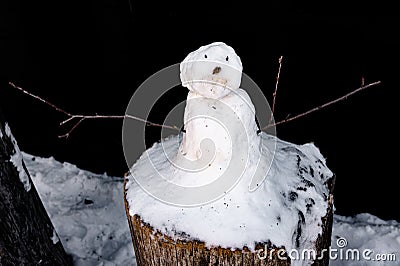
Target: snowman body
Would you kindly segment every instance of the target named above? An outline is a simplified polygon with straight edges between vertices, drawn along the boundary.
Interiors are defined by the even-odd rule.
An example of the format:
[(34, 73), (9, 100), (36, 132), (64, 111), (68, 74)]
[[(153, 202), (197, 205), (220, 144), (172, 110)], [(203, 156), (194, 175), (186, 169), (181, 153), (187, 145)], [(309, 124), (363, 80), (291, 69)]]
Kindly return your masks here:
[[(181, 76), (182, 84), (190, 90), (187, 99), (184, 117), (185, 133), (180, 148), (179, 156), (183, 156), (188, 160), (201, 162), (211, 167), (221, 167), (222, 162), (231, 160), (234, 145), (253, 143), (259, 139), (257, 135), (257, 126), (255, 120), (255, 110), (250, 98), (244, 90), (239, 88), (242, 74), (242, 67), (240, 59), (232, 48), (223, 43), (212, 43), (189, 54), (181, 64)], [(243, 147), (243, 152), (254, 155), (259, 153), (259, 144), (252, 147)]]

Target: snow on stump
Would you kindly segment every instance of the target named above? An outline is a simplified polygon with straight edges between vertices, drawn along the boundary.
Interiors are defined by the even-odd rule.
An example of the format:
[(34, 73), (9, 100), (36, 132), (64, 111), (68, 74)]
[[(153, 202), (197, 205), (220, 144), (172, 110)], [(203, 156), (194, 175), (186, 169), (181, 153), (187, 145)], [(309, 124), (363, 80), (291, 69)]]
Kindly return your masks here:
[(189, 89), (184, 116), (184, 132), (163, 139), (144, 152), (131, 168), (125, 179), (125, 205), (138, 265), (329, 265), (328, 249), (330, 245), (333, 215), (333, 199), (334, 175), (326, 165), (325, 159), (313, 143), (298, 145), (281, 140), (271, 133), (259, 132), (255, 119), (255, 109), (247, 92), (240, 88), (242, 69), (241, 61), (232, 48), (223, 43), (212, 43), (189, 54), (180, 65), (181, 84)]

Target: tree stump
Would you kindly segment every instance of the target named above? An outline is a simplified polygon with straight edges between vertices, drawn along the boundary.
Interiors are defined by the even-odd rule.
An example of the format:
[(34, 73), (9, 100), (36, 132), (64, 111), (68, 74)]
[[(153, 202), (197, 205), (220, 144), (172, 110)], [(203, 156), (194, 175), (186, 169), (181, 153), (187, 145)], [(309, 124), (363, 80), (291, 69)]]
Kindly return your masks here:
[[(124, 197), (125, 207), (136, 257), (137, 266), (162, 265), (180, 265), (185, 266), (222, 265), (227, 266), (236, 265), (251, 266), (255, 265), (276, 266), (280, 266), (291, 265), (290, 257), (282, 247), (271, 246), (271, 243), (260, 243), (256, 245), (255, 252), (251, 252), (246, 246), (241, 249), (234, 250), (218, 247), (207, 247), (205, 243), (197, 240), (188, 239), (183, 236), (175, 240), (154, 229), (150, 224), (143, 220), (137, 215), (131, 216), (129, 212), (129, 206), (126, 199), (125, 178), (124, 189)], [(329, 265), (329, 259), (328, 252), (331, 242), (331, 237), (333, 218), (333, 191), (335, 175), (329, 184), (330, 190), (330, 194), (328, 200), (328, 207), (326, 216), (321, 218), (322, 226), (322, 235), (319, 235), (315, 244), (315, 250), (317, 258), (312, 265), (321, 266)], [(325, 255), (320, 258), (323, 251)], [(266, 253), (263, 252), (266, 247)]]
[[(34, 186), (23, 161), (21, 165), (23, 169), (18, 169), (13, 162), (12, 156), (19, 152), (10, 130), (0, 114), (0, 265), (70, 265), (71, 261), (58, 238), (55, 230)], [(30, 188), (25, 186), (20, 179), (20, 171), (24, 171)]]

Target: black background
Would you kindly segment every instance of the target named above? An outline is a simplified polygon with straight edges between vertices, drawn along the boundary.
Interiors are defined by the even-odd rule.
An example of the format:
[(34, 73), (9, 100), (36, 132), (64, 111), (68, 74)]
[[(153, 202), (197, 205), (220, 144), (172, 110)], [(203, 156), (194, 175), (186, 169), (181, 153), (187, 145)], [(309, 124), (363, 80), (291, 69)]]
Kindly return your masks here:
[[(300, 3), (293, 1), (267, 2), (266, 6), (248, 1), (235, 3), (219, 1), (175, 2), (167, 1), (163, 3), (108, 0), (98, 1), (41, 1), (0, 1), (0, 105), (22, 150), (38, 156), (50, 157), (75, 164), (82, 168), (98, 173), (121, 176), (127, 169), (123, 157), (121, 141), (121, 120), (84, 121), (67, 140), (56, 137), (68, 131), (68, 127), (61, 127), (57, 124), (66, 117), (45, 105), (11, 88), (7, 83), (11, 81), (24, 88), (47, 99), (72, 113), (95, 114), (123, 114), (133, 92), (149, 76), (162, 68), (181, 61), (190, 52), (203, 45), (216, 41), (222, 41), (233, 47), (242, 59), (244, 70), (262, 89), (267, 98), (271, 103), (279, 55), (284, 56), (275, 116), (277, 120), (299, 113), (338, 97), (359, 87), (363, 76), (366, 83), (381, 80), (382, 84), (364, 91), (344, 101), (301, 119), (279, 126), (277, 130), (279, 138), (299, 144), (313, 141), (326, 158), (328, 165), (337, 176), (335, 195), (336, 213), (346, 215), (369, 212), (382, 218), (400, 220), (398, 204), (398, 128), (398, 98), (395, 93), (398, 88), (399, 20), (396, 9), (382, 4), (355, 4), (327, 1)], [(151, 119), (161, 122), (168, 109), (166, 104), (158, 104), (152, 115)], [(169, 105), (185, 99), (187, 91), (181, 87), (170, 99)], [(147, 142), (151, 143), (159, 139), (159, 129), (150, 127)]]

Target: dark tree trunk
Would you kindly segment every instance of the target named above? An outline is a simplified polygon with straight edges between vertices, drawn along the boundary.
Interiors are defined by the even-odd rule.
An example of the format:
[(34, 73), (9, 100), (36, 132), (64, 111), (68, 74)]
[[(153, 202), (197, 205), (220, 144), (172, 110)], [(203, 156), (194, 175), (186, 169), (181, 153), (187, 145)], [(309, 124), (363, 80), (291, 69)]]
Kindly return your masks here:
[(23, 170), (28, 176), (31, 188), (27, 191), (20, 179), (19, 171), (11, 159), (18, 150), (7, 126), (0, 112), (0, 265), (71, 265), (70, 257), (67, 255), (60, 241), (57, 241), (55, 230), (34, 186), (24, 164), (22, 162)]

